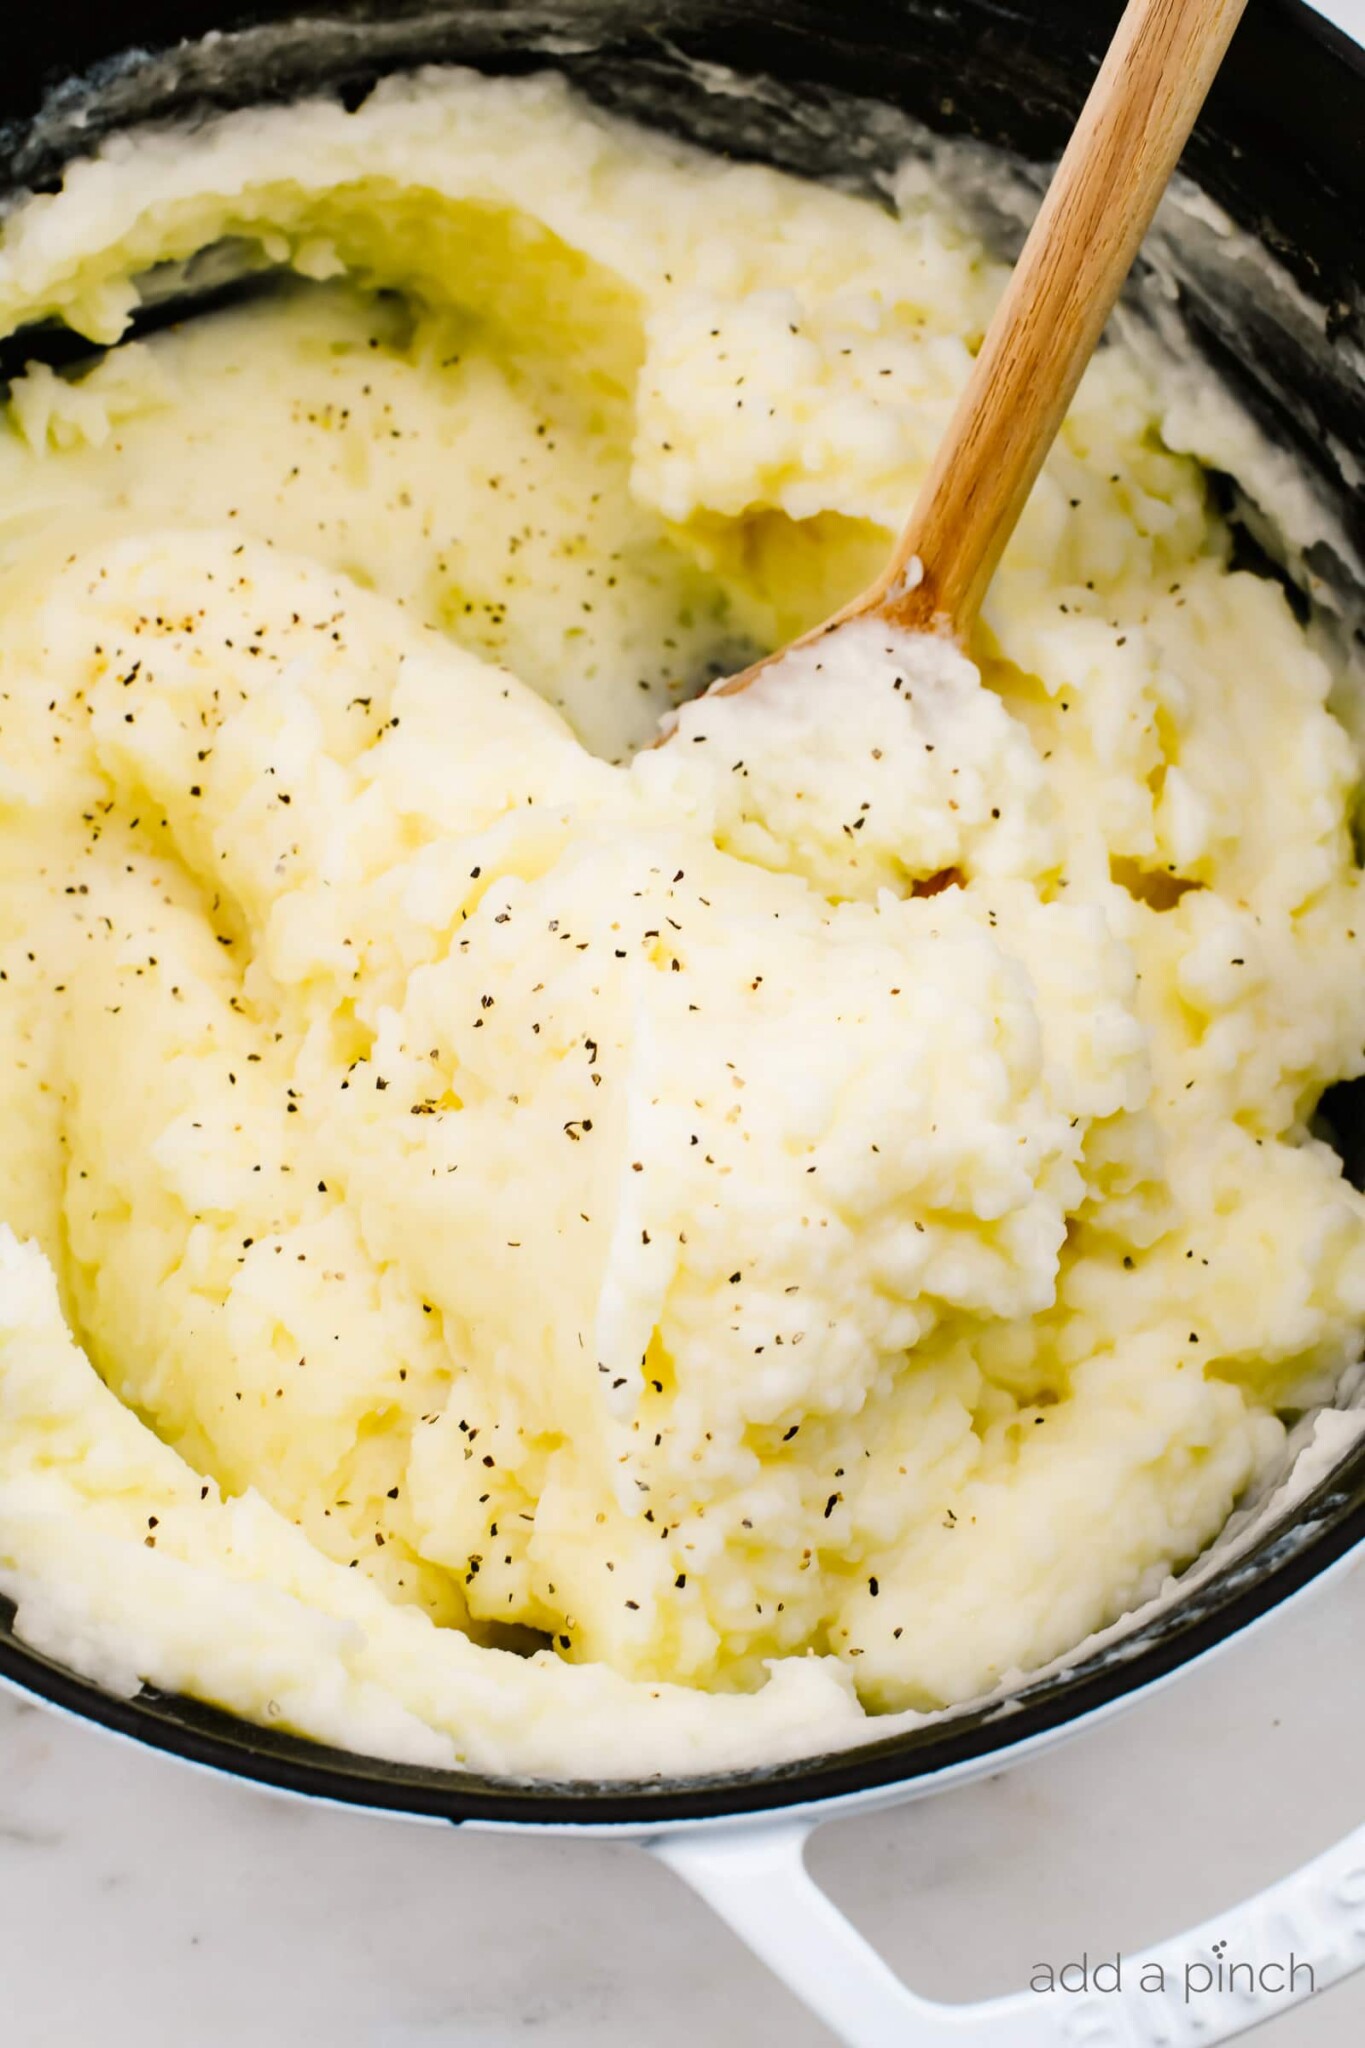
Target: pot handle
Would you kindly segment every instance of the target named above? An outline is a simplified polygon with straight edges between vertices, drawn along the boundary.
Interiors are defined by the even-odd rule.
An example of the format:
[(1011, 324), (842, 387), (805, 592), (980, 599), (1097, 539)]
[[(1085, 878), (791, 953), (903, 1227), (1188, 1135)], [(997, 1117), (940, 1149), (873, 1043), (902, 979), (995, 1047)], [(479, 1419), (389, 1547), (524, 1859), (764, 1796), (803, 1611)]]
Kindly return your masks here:
[[(1296, 2004), (1365, 1963), (1365, 1826), (1267, 1890), (1185, 1934), (1119, 1960), (1119, 1983), (1112, 1985), (1113, 1960), (1105, 1964), (1106, 1986), (1028, 1990), (980, 2003), (944, 2005), (911, 1992), (808, 1875), (804, 1847), (817, 1821), (787, 1820), (666, 1833), (646, 1845), (681, 1876), (849, 2048), (1197, 2048), (1231, 2037)], [(1229, 1967), (1243, 1964), (1229, 1985)]]

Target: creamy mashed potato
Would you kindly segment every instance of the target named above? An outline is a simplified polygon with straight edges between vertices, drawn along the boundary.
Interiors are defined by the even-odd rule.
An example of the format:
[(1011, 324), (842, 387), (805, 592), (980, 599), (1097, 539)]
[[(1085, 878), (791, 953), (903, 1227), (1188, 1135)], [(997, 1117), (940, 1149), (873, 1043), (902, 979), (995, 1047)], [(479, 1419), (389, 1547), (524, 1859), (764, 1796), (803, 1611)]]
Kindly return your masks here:
[(1330, 1396), (1365, 1319), (1365, 1206), (1306, 1122), (1324, 1085), (1363, 1067), (1365, 908), (1348, 825), (1359, 764), (1328, 703), (1334, 678), (1274, 583), (1238, 572), (1199, 466), (1163, 441), (1160, 385), (1116, 344), (1096, 359), (992, 591), (972, 662), (866, 625), (790, 659), (743, 696), (686, 703), (669, 746), (638, 752), (664, 709), (849, 596), (883, 556), (961, 384), (1004, 275), (921, 169), (905, 171), (895, 212), (758, 168), (728, 166), (606, 120), (549, 78), (499, 83), (447, 72), (387, 83), (356, 113), (322, 102), (120, 140), (8, 215), (0, 240), (0, 319), (9, 330), (48, 316), (118, 344), (147, 272), (221, 248), (276, 280), (259, 298), (109, 351), (80, 375), (33, 367), (13, 386), (0, 454), (0, 1568), (27, 1639), (114, 1686), (150, 1681), (310, 1735), (398, 1757), (512, 1773), (602, 1776), (724, 1768), (855, 1741), (874, 1712), (933, 1711), (994, 1689), (1110, 1623), (1201, 1550), (1283, 1450), (1285, 1416)]

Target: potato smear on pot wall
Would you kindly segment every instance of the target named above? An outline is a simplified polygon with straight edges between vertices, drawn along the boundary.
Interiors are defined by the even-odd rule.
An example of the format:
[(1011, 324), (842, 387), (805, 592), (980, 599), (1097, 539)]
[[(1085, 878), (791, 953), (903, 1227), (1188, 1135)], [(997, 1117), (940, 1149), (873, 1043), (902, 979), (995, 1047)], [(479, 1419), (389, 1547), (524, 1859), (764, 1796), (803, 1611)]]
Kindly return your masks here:
[[(1365, 1205), (1309, 1122), (1324, 1086), (1365, 1067), (1365, 906), (1349, 828), (1360, 763), (1330, 704), (1339, 679), (1275, 581), (1234, 569), (1229, 534), (1152, 369), (1114, 340), (1097, 357), (994, 585), (973, 660), (864, 622), (731, 698), (681, 699), (849, 596), (885, 551), (961, 385), (1005, 275), (921, 165), (901, 175), (895, 211), (758, 167), (729, 165), (606, 118), (551, 78), (496, 82), (449, 70), (388, 82), (355, 113), (322, 101), (115, 140), (0, 229), (0, 318), (9, 331), (55, 315), (107, 348), (73, 374), (34, 364), (13, 384), (0, 449), (0, 1573), (27, 1641), (118, 1688), (149, 1682), (362, 1752), (527, 1776), (625, 1777), (732, 1768), (825, 1750), (1009, 1685), (1132, 1609), (1204, 1548), (1283, 1454), (1286, 1419), (1333, 1394), (1365, 1321)], [(226, 245), (263, 286), (220, 312), (127, 341), (138, 275)], [(681, 702), (669, 745), (644, 745)]]

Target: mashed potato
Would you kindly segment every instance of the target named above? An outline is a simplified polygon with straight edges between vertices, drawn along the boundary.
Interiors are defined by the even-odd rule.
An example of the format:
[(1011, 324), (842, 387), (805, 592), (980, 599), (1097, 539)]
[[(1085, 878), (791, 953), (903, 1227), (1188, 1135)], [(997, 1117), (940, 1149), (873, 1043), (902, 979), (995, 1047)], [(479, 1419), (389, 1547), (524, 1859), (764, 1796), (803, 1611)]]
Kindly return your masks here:
[(1365, 1319), (1365, 1205), (1305, 1123), (1324, 1085), (1365, 1065), (1365, 906), (1348, 823), (1359, 766), (1327, 700), (1334, 679), (1275, 583), (1237, 572), (1198, 465), (1163, 443), (1161, 389), (1117, 344), (1095, 362), (989, 599), (974, 663), (866, 624), (771, 671), (746, 695), (687, 703), (667, 748), (636, 751), (698, 682), (820, 618), (880, 561), (963, 380), (1003, 276), (921, 170), (904, 173), (897, 212), (652, 138), (595, 114), (552, 78), (497, 83), (449, 72), (387, 83), (356, 113), (322, 102), (121, 140), (9, 215), (0, 238), (0, 318), (8, 329), (49, 316), (115, 344), (138, 300), (133, 278), (221, 246), (275, 281), (258, 298), (109, 352), (74, 378), (35, 366), (15, 384), (0, 445), (0, 1570), (27, 1639), (114, 1686), (148, 1681), (362, 1751), (518, 1774), (613, 1776), (723, 1768), (856, 1741), (873, 1712), (938, 1709), (989, 1691), (1107, 1625), (1200, 1551), (1283, 1448), (1285, 1415), (1331, 1394)]

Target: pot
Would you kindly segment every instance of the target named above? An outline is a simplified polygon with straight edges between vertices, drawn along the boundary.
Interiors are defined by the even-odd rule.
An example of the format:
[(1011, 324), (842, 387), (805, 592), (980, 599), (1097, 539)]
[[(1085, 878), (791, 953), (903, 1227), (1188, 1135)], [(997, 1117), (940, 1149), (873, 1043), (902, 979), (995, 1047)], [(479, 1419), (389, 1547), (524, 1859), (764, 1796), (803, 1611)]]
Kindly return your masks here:
[[(1246, 1955), (1273, 1921), (1276, 1946), (1311, 1962), (1318, 1989), (1365, 1960), (1365, 1827), (1258, 1899), (1134, 1960), (1124, 1993), (1050, 2001), (1028, 1992), (974, 2006), (936, 2007), (906, 1990), (804, 1872), (808, 1833), (828, 1816), (922, 1796), (1015, 1762), (1151, 1692), (1347, 1566), (1365, 1542), (1365, 1442), (1359, 1440), (1312, 1489), (1265, 1513), (1179, 1596), (1008, 1698), (965, 1708), (883, 1741), (793, 1765), (682, 1783), (528, 1784), (394, 1764), (313, 1744), (153, 1690), (118, 1699), (25, 1646), (0, 1611), (0, 1679), (83, 1719), (192, 1763), (298, 1796), (456, 1825), (633, 1838), (668, 1861), (848, 2043), (1095, 2044), (1213, 2042), (1288, 2006), (1303, 1987), (1187, 2006), (1133, 1990), (1147, 1961), (1173, 1972), (1219, 1937)], [(380, 0), (316, 10), (231, 0), (51, 0), (10, 22), (0, 90), (0, 192), (47, 183), (112, 127), (327, 89), (357, 99), (381, 73), (418, 62), (451, 60), (505, 73), (556, 65), (597, 101), (703, 143), (868, 188), (902, 147), (886, 109), (1014, 151), (1039, 187), (1064, 142), (1119, 10), (1107, 0), (785, 0), (780, 14), (759, 15), (713, 0)], [(1164, 318), (1178, 317), (1253, 412), (1312, 473), (1337, 514), (1344, 555), (1365, 557), (1365, 508), (1349, 477), (1365, 457), (1360, 278), (1365, 271), (1365, 54), (1296, 0), (1258, 0), (1245, 20), (1186, 157), (1186, 171), (1281, 267), (1280, 283), (1248, 294), (1236, 264), (1191, 243), (1193, 215), (1174, 214), (1162, 231)], [(1365, 1174), (1365, 1083), (1330, 1091), (1322, 1108), (1353, 1178)], [(1361, 594), (1350, 561), (1315, 552), (1306, 567), (1349, 617)], [(61, 359), (64, 337), (46, 330), (4, 347), (0, 373), (37, 353)], [(716, 91), (716, 65), (768, 83), (743, 105)]]

